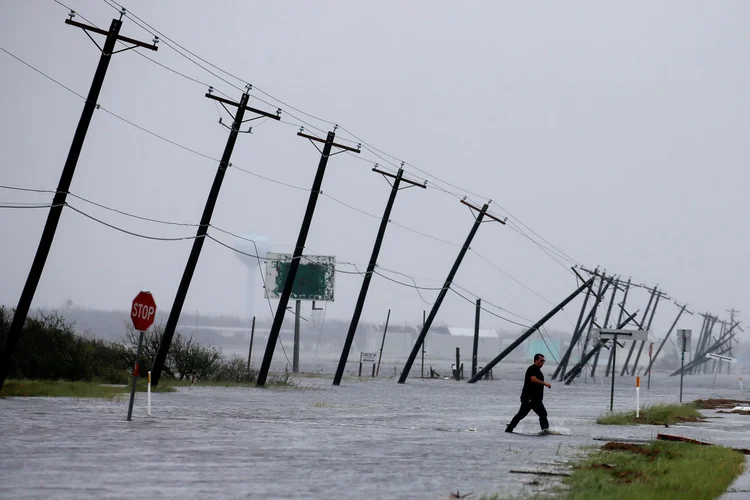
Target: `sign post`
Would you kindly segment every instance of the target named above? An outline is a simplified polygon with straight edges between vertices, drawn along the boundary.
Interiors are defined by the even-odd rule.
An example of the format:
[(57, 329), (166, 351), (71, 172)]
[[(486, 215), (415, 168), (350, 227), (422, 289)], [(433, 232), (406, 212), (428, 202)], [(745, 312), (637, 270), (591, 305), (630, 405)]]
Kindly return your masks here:
[(373, 363), (373, 369), (372, 376), (375, 377), (375, 366), (377, 359), (378, 354), (375, 352), (360, 352), (359, 375), (357, 376), (361, 377), (362, 371), (362, 363)]
[(686, 329), (677, 329), (677, 337), (682, 340), (681, 359), (680, 389), (679, 403), (683, 402), (682, 401), (683, 391), (684, 369), (684, 364), (685, 352), (690, 352), (690, 342), (692, 330)]
[[(153, 323), (155, 318), (156, 306), (154, 299), (150, 292), (141, 291), (133, 300), (131, 311), (131, 318), (134, 327), (139, 333), (139, 338), (133, 376), (128, 412), (127, 417), (127, 421), (131, 421), (133, 407), (137, 381), (139, 376), (140, 362), (144, 333)], [(150, 393), (149, 395), (149, 410), (150, 408)], [(150, 371), (149, 373), (149, 383), (150, 381)]]
[(610, 406), (610, 411), (613, 411), (614, 386), (615, 382), (614, 368), (616, 361), (616, 353), (618, 337), (634, 341), (646, 341), (648, 337), (647, 331), (643, 330), (606, 329), (591, 329), (591, 339), (609, 340), (613, 340), (613, 352), (612, 361), (613, 365), (611, 385)]

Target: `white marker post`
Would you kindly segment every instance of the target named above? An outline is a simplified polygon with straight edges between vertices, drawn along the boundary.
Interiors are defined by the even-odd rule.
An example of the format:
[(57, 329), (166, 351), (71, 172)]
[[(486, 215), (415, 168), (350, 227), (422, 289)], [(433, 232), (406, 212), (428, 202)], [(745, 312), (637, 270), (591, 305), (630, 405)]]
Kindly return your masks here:
[(740, 389), (742, 393), (743, 391), (743, 385), (742, 378), (740, 375)]
[(147, 395), (148, 409), (148, 415), (151, 416), (151, 371), (148, 371)]
[(640, 376), (637, 376), (636, 379), (636, 418), (639, 418), (639, 412), (640, 406), (639, 402), (640, 382)]

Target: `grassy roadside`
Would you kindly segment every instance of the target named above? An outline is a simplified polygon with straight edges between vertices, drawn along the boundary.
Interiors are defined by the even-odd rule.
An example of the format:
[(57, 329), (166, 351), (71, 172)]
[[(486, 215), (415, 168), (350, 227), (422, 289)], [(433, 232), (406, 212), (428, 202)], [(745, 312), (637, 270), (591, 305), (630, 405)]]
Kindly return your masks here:
[(566, 487), (557, 497), (566, 500), (600, 499), (609, 500), (623, 500), (637, 498), (641, 500), (664, 500), (689, 498), (693, 500), (713, 499), (722, 494), (742, 472), (744, 467), (744, 455), (730, 449), (716, 446), (698, 446), (690, 444), (657, 441), (646, 445), (638, 445), (622, 443), (608, 443), (602, 448), (595, 451), (575, 465), (572, 475), (562, 481)]
[(631, 412), (616, 412), (601, 416), (597, 419), (597, 423), (603, 425), (635, 425), (639, 424), (654, 425), (667, 425), (679, 422), (699, 422), (704, 421), (704, 416), (697, 410), (696, 405), (692, 404), (667, 404), (648, 406), (644, 406), (640, 411), (639, 417), (636, 417), (635, 411)]
[[(97, 382), (73, 382), (61, 380), (7, 380), (0, 392), (0, 397), (60, 397), (113, 399), (130, 391), (130, 387), (123, 385), (110, 385)], [(175, 388), (168, 386), (162, 387), (152, 387), (152, 392), (175, 392)], [(146, 392), (146, 384), (144, 380), (137, 385), (137, 392)]]

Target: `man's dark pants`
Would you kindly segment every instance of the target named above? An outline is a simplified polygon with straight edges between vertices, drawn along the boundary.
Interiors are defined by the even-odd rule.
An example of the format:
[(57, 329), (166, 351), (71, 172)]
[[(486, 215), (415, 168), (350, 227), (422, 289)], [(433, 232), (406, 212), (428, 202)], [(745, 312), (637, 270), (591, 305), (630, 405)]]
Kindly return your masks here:
[(539, 400), (530, 400), (522, 403), (518, 413), (513, 418), (507, 429), (510, 430), (514, 429), (522, 419), (526, 417), (530, 411), (534, 411), (538, 415), (541, 428), (545, 430), (549, 428), (549, 423), (547, 419), (547, 412), (541, 399)]

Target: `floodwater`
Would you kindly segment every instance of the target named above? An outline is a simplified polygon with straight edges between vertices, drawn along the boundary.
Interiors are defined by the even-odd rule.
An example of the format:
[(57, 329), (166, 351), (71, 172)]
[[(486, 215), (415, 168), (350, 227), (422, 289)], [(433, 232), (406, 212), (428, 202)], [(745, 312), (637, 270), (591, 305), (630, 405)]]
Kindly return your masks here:
[[(297, 378), (298, 389), (212, 388), (185, 388), (176, 393), (152, 394), (153, 416), (146, 416), (146, 394), (138, 394), (132, 422), (126, 422), (127, 400), (109, 401), (41, 398), (14, 398), (1, 400), (0, 498), (307, 498), (316, 499), (395, 498), (440, 499), (458, 491), (478, 499), (482, 493), (515, 496), (548, 488), (556, 479), (509, 472), (513, 470), (566, 471), (564, 462), (580, 453), (581, 446), (598, 444), (593, 438), (652, 438), (660, 431), (728, 445), (750, 448), (750, 416), (706, 414), (719, 417), (706, 423), (655, 427), (609, 427), (596, 425), (594, 421), (609, 406), (609, 379), (581, 381), (566, 387), (552, 381), (553, 388), (544, 392), (551, 426), (565, 435), (536, 436), (538, 421), (532, 412), (517, 428), (518, 435), (502, 432), (517, 408), (524, 365), (507, 365), (495, 371), (495, 380), (475, 383), (410, 378), (404, 386), (389, 378), (345, 378), (340, 388), (331, 387), (331, 378)], [(720, 376), (712, 389), (712, 377), (686, 377), (684, 400), (713, 397), (742, 398), (737, 375)], [(641, 404), (678, 401), (680, 378), (654, 373), (651, 390), (641, 389)], [(635, 409), (634, 379), (616, 378), (615, 410)]]

